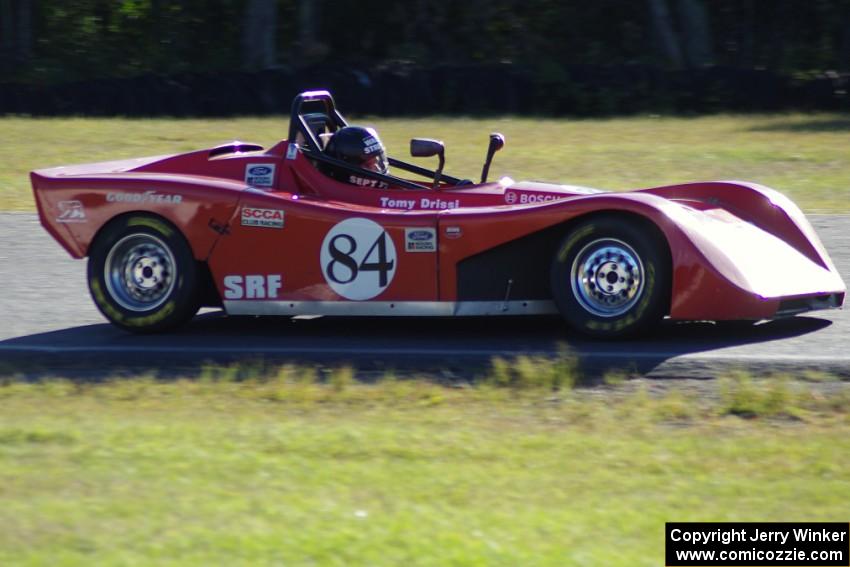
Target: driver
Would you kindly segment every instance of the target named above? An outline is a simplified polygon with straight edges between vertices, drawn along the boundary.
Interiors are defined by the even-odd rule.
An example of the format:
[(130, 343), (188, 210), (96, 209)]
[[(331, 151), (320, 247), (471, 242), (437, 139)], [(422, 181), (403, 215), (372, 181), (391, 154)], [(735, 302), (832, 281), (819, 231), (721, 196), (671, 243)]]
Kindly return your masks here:
[[(385, 149), (374, 129), (357, 126), (347, 126), (340, 129), (331, 136), (325, 147), (325, 153), (331, 157), (341, 160), (364, 169), (384, 174), (388, 173), (388, 163)], [(388, 187), (387, 183), (380, 180), (357, 175), (352, 171), (347, 170), (328, 164), (322, 164), (323, 171), (332, 178), (345, 182), (365, 187), (384, 188)]]

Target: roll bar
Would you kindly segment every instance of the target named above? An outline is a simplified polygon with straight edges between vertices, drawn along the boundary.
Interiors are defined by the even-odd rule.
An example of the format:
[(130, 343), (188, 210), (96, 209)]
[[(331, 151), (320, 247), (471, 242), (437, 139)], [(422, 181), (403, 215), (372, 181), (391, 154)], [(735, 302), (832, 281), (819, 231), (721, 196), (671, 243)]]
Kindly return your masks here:
[(305, 91), (294, 98), (291, 109), (291, 116), (288, 141), (294, 142), (300, 130), (309, 148), (317, 152), (321, 152), (321, 146), (315, 134), (305, 121), (302, 111), (302, 107), (305, 103), (320, 102), (324, 104), (326, 114), (338, 129), (349, 125), (336, 109), (334, 100), (331, 94), (325, 90), (318, 90), (314, 91)]
[[(300, 131), (304, 139), (306, 146), (301, 148), (303, 153), (311, 159), (333, 165), (365, 177), (376, 179), (394, 185), (410, 189), (421, 189), (430, 190), (430, 187), (394, 176), (370, 171), (331, 157), (324, 153), (316, 135), (306, 122), (302, 110), (303, 104), (318, 102), (322, 103), (326, 114), (338, 129), (349, 125), (336, 108), (332, 95), (326, 90), (303, 91), (293, 99), (288, 141), (294, 143)], [(435, 178), (436, 172), (390, 157), (388, 161), (391, 166), (425, 177)], [(442, 175), (441, 179), (450, 183), (459, 184), (461, 180), (448, 175)]]

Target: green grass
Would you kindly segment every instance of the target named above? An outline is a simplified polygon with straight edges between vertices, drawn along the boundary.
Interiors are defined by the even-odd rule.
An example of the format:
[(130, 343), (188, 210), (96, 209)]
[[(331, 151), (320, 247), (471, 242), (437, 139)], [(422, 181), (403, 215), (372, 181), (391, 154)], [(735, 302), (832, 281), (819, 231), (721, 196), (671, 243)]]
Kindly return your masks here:
[[(508, 175), (517, 180), (543, 180), (622, 190), (697, 180), (736, 179), (753, 181), (781, 190), (809, 212), (850, 212), (850, 152), (846, 151), (850, 122), (842, 115), (824, 113), (752, 116), (652, 117), (581, 120), (537, 118), (447, 118), (409, 119), (356, 118), (351, 121), (377, 126), (392, 156), (406, 157), (409, 137), (443, 138), (447, 146), (447, 172), (477, 180), (490, 131), (502, 131), (508, 141), (491, 170), (492, 175)], [(286, 136), (288, 118), (280, 116), (264, 118), (214, 119), (110, 119), (66, 118), (44, 119), (0, 117), (0, 131), (5, 145), (0, 162), (0, 210), (33, 210), (27, 174), (31, 169), (95, 161), (172, 153), (207, 147), (237, 138), (269, 145)]]
[(568, 361), (551, 366), (538, 359), (528, 358), (511, 363), (496, 362), (491, 374), (474, 386), (450, 387), (423, 380), (384, 379), (369, 385), (357, 382), (348, 368), (337, 369), (320, 382), (314, 370), (286, 367), (269, 374), (248, 368), (208, 369), (199, 379), (162, 382), (140, 376), (88, 385), (55, 379), (33, 384), (7, 380), (0, 389), (0, 565), (452, 565), (653, 566), (662, 565), (664, 521), (807, 521), (845, 519), (850, 502), (850, 387), (830, 380), (755, 379), (741, 373), (726, 379), (713, 395), (678, 386), (657, 393), (656, 385), (616, 379), (617, 386), (572, 390), (576, 375)]

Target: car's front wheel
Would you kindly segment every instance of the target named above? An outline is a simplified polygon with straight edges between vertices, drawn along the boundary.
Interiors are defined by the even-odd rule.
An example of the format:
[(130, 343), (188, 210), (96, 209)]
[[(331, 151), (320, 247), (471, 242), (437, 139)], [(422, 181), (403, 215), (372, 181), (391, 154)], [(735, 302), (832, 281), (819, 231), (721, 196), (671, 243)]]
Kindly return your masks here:
[(198, 311), (197, 269), (191, 250), (185, 239), (174, 226), (160, 218), (148, 215), (130, 215), (116, 220), (104, 228), (91, 247), (88, 268), (89, 289), (96, 305), (108, 320), (122, 329), (140, 333), (158, 332), (174, 328), (188, 321)]
[(658, 322), (663, 316), (669, 300), (670, 268), (662, 238), (649, 226), (622, 216), (607, 215), (589, 219), (575, 225), (562, 241), (553, 260), (551, 272), (551, 292), (560, 312), (570, 326), (586, 335), (602, 338), (612, 338), (632, 335)]

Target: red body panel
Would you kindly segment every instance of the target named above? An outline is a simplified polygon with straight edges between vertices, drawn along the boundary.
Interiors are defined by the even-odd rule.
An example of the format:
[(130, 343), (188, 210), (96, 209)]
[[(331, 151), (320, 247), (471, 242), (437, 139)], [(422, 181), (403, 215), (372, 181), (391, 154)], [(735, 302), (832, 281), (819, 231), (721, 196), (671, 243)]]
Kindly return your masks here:
[[(83, 174), (71, 176), (49, 176), (50, 170), (34, 171), (31, 176), (42, 224), (75, 257), (84, 257), (98, 230), (110, 220), (121, 214), (137, 211), (151, 212), (169, 220), (184, 233), (197, 259), (206, 261), (219, 235), (210, 226), (210, 221), (226, 225), (233, 214), (244, 186), (230, 181), (187, 176), (128, 173), (104, 174)], [(78, 222), (61, 222), (62, 203), (79, 202), (86, 217)]]
[(334, 225), (348, 218), (365, 218), (375, 221), (386, 230), (396, 249), (399, 266), (394, 276), (379, 298), (384, 301), (436, 301), (438, 297), (436, 270), (437, 266), (437, 253), (403, 254), (405, 235), (405, 229), (432, 228), (436, 227), (436, 214), (425, 212), (385, 212), (372, 208), (353, 206), (343, 208), (335, 205), (299, 198), (288, 193), (264, 194), (246, 193), (240, 206), (241, 210), (248, 208), (270, 211), (284, 211), (284, 228), (242, 226), (241, 217), (232, 223), (229, 236), (221, 239), (210, 262), (220, 293), (224, 297), (223, 279), (226, 275), (281, 274), (283, 284), (277, 299), (297, 301), (332, 301), (344, 299), (329, 287), (322, 272), (320, 249), (326, 235)]
[[(458, 300), (458, 264), (465, 259), (543, 230), (601, 210), (641, 216), (659, 228), (669, 247), (673, 271), (670, 316), (675, 319), (757, 319), (774, 317), (784, 300), (835, 293), (842, 302), (845, 287), (815, 233), (798, 208), (779, 193), (757, 185), (734, 182), (686, 184), (624, 193), (604, 193), (570, 186), (514, 182), (508, 179), (481, 185), (442, 186), (439, 190), (367, 189), (331, 180), (294, 147), (283, 141), (267, 151), (210, 156), (215, 150), (203, 150), (180, 155), (33, 171), (32, 182), (42, 224), (75, 258), (84, 256), (100, 228), (112, 218), (133, 211), (147, 211), (168, 219), (184, 233), (197, 259), (207, 261), (226, 309), (256, 301), (305, 302), (391, 302), (454, 302)], [(367, 272), (374, 281), (389, 280), (372, 297), (356, 299), (365, 292), (332, 285), (329, 276), (342, 281)], [(334, 229), (352, 218), (363, 236), (360, 241)], [(248, 280), (269, 282), (253, 289)]]

